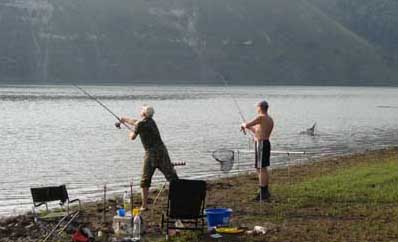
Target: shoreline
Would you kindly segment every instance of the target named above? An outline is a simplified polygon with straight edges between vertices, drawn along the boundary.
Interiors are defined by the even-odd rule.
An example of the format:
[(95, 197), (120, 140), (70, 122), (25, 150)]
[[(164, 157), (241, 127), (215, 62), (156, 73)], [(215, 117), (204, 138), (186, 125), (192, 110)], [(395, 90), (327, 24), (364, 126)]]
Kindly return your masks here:
[[(237, 86), (235, 87), (247, 86), (251, 87), (258, 86), (264, 86), (268, 87), (272, 86), (277, 87), (287, 87), (285, 86), (294, 87), (346, 87), (355, 88), (359, 87), (372, 88), (398, 88), (398, 85), (392, 82), (388, 82), (379, 84), (372, 83), (350, 84), (332, 84), (333, 81), (326, 81), (324, 79), (322, 84), (316, 81), (297, 85), (298, 84), (293, 82), (291, 83), (287, 82), (281, 83), (260, 83), (256, 82), (242, 83), (236, 82), (230, 84), (230, 86)], [(123, 82), (106, 81), (98, 83), (87, 81), (81, 81), (76, 83), (83, 86), (122, 86), (120, 87), (129, 86), (173, 86), (206, 86), (221, 87), (225, 86), (221, 83), (215, 83), (210, 81), (198, 82), (172, 81), (165, 83), (162, 81), (129, 81)], [(38, 81), (33, 83), (28, 81), (20, 81), (4, 82), (4, 81), (0, 83), (0, 87), (5, 86), (5, 87), (10, 86), (70, 86), (67, 81), (63, 82), (44, 82)]]
[[(255, 225), (269, 225), (273, 228), (263, 237), (249, 237), (249, 241), (261, 241), (265, 238), (271, 241), (285, 241), (295, 233), (298, 241), (307, 241), (304, 237), (311, 233), (303, 233), (286, 228), (286, 223), (293, 223), (296, 228), (314, 226), (313, 221), (321, 220), (321, 230), (333, 225), (339, 227), (333, 221), (345, 224), (353, 221), (362, 220), (355, 209), (365, 209), (368, 204), (364, 207), (347, 201), (341, 202), (331, 194), (325, 193), (325, 198), (332, 197), (329, 205), (324, 207), (324, 196), (321, 201), (322, 205), (314, 204), (309, 207), (301, 207), (301, 203), (310, 203), (295, 193), (302, 188), (302, 184), (311, 184), (310, 189), (317, 184), (310, 183), (315, 179), (328, 178), (355, 167), (361, 167), (384, 161), (398, 162), (398, 147), (367, 151), (353, 154), (339, 155), (334, 155), (318, 158), (305, 163), (292, 164), (287, 167), (272, 169), (270, 186), (273, 196), (271, 202), (260, 206), (251, 200), (257, 188), (257, 179), (251, 171), (229, 177), (208, 180), (208, 187), (206, 207), (229, 207), (233, 209), (232, 224), (251, 228)], [(87, 226), (95, 233), (101, 231), (108, 236), (96, 241), (108, 241), (112, 235), (112, 218), (115, 212), (118, 201), (110, 198), (107, 202), (106, 220), (102, 222), (102, 201), (98, 201), (83, 203), (83, 212), (78, 220), (79, 224)], [(29, 213), (14, 217), (0, 217), (0, 241), (37, 241), (38, 228), (33, 222), (32, 216)], [(157, 204), (152, 211), (152, 202), (157, 194), (157, 190), (152, 190), (150, 196), (150, 210), (142, 214), (148, 226), (146, 241), (160, 241), (165, 237), (159, 234), (159, 224), (161, 211), (160, 204), (164, 204), (167, 192), (163, 192)], [(379, 205), (384, 208), (396, 207), (397, 203), (386, 203), (377, 203), (369, 209), (378, 211)], [(138, 194), (134, 194), (134, 205), (139, 206)], [(344, 214), (345, 209), (356, 208), (348, 215)], [(202, 236), (198, 241), (215, 241)], [(347, 200), (356, 200), (355, 196), (348, 195)], [(265, 215), (260, 217), (255, 214), (258, 212)], [(70, 235), (68, 235), (64, 241), (70, 241)], [(329, 211), (329, 206), (337, 211)], [(394, 238), (398, 239), (398, 234), (394, 234)], [(344, 221), (340, 221), (340, 217), (344, 217)], [(398, 221), (394, 226), (398, 227)], [(335, 208), (336, 204), (341, 206)]]
[[(380, 148), (373, 150), (367, 150), (350, 153), (349, 152), (330, 155), (322, 155), (315, 158), (307, 158), (306, 161), (298, 161), (282, 163), (270, 168), (271, 172), (277, 170), (286, 169), (290, 166), (310, 164), (314, 162), (321, 162), (325, 160), (342, 157), (361, 154), (380, 150), (389, 149), (391, 148)], [(253, 168), (247, 169), (243, 169), (237, 168), (237, 170), (232, 170), (228, 172), (211, 175), (203, 176), (198, 180), (204, 180), (210, 183), (222, 179), (226, 179), (238, 176), (247, 175), (255, 172)], [(31, 196), (29, 195), (30, 200), (29, 207), (25, 209), (18, 209), (15, 213), (13, 208), (10, 208), (10, 212), (7, 214), (0, 214), (0, 222), (5, 219), (20, 216), (28, 215), (31, 211), (32, 204), (31, 203)], [(76, 198), (80, 198), (83, 204), (91, 204), (96, 203), (102, 199), (103, 189), (97, 189), (99, 195), (92, 197), (79, 197), (71, 196), (72, 199)], [(110, 197), (121, 197), (126, 189), (127, 190), (129, 189), (126, 185), (122, 190), (119, 186), (117, 189), (108, 190), (106, 194)], [(152, 182), (153, 186), (151, 187), (150, 192), (155, 193), (159, 191), (165, 181), (166, 180), (162, 180), (156, 183)], [(134, 185), (133, 187), (135, 197), (141, 196), (136, 192), (141, 190), (139, 185)], [(284, 154), (285, 158), (290, 160), (289, 156)], [(107, 183), (106, 186), (112, 187), (112, 184)], [(188, 179), (196, 179), (194, 178), (185, 178)], [(56, 205), (55, 208), (60, 207)], [(240, 164), (234, 164), (235, 166)], [(16, 215), (11, 215), (14, 213)]]

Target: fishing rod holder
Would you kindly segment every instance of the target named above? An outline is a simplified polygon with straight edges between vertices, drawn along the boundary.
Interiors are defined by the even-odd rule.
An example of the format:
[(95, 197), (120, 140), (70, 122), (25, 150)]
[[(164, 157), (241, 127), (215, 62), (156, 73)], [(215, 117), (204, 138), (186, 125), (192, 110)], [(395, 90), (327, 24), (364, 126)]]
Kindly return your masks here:
[(186, 162), (173, 162), (171, 163), (173, 167), (180, 166), (186, 166)]

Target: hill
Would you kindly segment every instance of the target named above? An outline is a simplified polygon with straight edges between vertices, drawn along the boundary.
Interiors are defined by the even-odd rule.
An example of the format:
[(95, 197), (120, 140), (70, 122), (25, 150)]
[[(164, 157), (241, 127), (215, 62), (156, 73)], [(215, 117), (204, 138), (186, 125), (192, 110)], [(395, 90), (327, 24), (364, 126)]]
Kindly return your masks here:
[(353, 0), (349, 1), (343, 0), (309, 0), (315, 5), (331, 17), (335, 19), (360, 36), (366, 39), (372, 44), (377, 47), (383, 57), (384, 61), (392, 67), (393, 66), (398, 64), (398, 28), (395, 27), (398, 25), (398, 2), (389, 0), (376, 1), (368, 0)]
[(385, 62), (384, 56), (372, 42), (337, 21), (334, 15), (330, 14), (314, 3), (303, 0), (172, 0), (167, 2), (159, 0), (110, 0), (3, 0), (0, 4), (0, 30), (2, 34), (0, 41), (0, 82), (77, 82), (145, 82), (218, 83), (219, 74), (224, 75), (233, 83), (290, 84), (321, 84), (346, 85), (385, 84), (398, 77), (397, 72)]

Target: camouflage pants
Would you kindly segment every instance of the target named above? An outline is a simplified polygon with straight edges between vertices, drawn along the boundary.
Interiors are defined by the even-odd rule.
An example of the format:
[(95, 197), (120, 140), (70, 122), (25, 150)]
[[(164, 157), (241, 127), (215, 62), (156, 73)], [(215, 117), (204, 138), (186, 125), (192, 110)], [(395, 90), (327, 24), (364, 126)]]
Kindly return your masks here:
[(168, 153), (167, 149), (165, 148), (161, 148), (154, 150), (147, 150), (145, 153), (143, 171), (141, 182), (141, 188), (150, 188), (151, 184), (152, 177), (156, 169), (160, 170), (168, 181), (175, 179), (179, 179), (174, 168), (171, 163)]

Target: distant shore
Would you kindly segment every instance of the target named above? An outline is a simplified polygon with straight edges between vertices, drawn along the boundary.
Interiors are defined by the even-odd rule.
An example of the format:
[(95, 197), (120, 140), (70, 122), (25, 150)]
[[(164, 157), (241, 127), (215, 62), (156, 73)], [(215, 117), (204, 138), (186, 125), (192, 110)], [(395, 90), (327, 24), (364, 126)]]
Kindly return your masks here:
[[(252, 201), (257, 189), (257, 179), (254, 174), (248, 173), (209, 182), (206, 207), (228, 207), (234, 209), (231, 225), (252, 228), (257, 225), (262, 226), (268, 229), (265, 235), (253, 235), (225, 236), (217, 241), (331, 241), (377, 241), (398, 240), (398, 192), (396, 188), (398, 184), (398, 148), (391, 148), (350, 155), (323, 158), (313, 162), (272, 170), (271, 182), (272, 198), (270, 202), (260, 204)], [(102, 201), (84, 204), (83, 212), (78, 220), (78, 224), (89, 227), (96, 235), (99, 230), (103, 235), (98, 241), (110, 241), (113, 236), (112, 225), (112, 218), (115, 213), (117, 199), (107, 200), (106, 220), (102, 221), (103, 205)], [(0, 219), (0, 241), (38, 241), (39, 229), (33, 222), (31, 214)], [(158, 226), (162, 210), (160, 204), (165, 204), (165, 191), (153, 209), (143, 214), (148, 227), (145, 241), (161, 241), (165, 237), (160, 234)], [(178, 236), (172, 238), (171, 241), (216, 241), (207, 235), (200, 235), (189, 233), (183, 233)], [(65, 233), (63, 241), (70, 241), (70, 235)], [(139, 207), (139, 199), (136, 193), (135, 205)], [(151, 195), (152, 200), (157, 195), (155, 190)]]
[[(218, 80), (210, 80), (208, 81), (193, 82), (179, 81), (142, 81), (120, 82), (110, 81), (98, 82), (82, 81), (78, 82), (62, 81), (47, 82), (39, 81), (6, 81), (0, 82), (0, 87), (27, 86), (72, 86), (76, 84), (84, 86), (160, 86), (202, 86), (223, 87), (225, 86), (223, 82)], [(377, 83), (373, 82), (356, 84), (337, 83), (333, 80), (323, 80), (319, 81), (316, 81), (304, 83), (290, 82), (275, 83), (265, 82), (232, 82), (227, 84), (230, 86), (264, 86), (283, 87), (287, 86), (292, 87), (351, 87), (382, 88), (398, 88), (398, 84), (394, 82), (387, 82)]]

